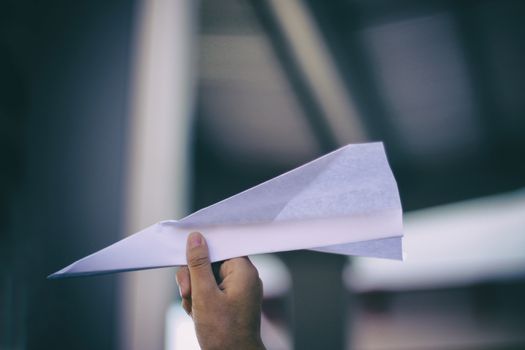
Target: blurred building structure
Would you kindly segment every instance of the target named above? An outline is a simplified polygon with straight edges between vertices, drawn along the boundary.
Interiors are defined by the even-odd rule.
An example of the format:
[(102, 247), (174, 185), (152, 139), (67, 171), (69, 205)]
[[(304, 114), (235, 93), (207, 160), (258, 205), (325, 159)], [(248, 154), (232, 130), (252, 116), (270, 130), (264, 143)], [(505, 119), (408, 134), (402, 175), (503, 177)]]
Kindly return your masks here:
[[(399, 185), (407, 220), (407, 263), (352, 259), (318, 253), (290, 252), (277, 255), (279, 276), (290, 276), (285, 288), (265, 299), (266, 332), (280, 339), (272, 349), (514, 349), (525, 349), (525, 265), (523, 188), (525, 184), (525, 3), (521, 1), (309, 0), (200, 0), (157, 0), (72, 2), (57, 0), (47, 3), (7, 1), (0, 2), (0, 209), (0, 349), (163, 349), (165, 344), (190, 344), (170, 333), (176, 328), (160, 328), (179, 314), (172, 305), (173, 272), (142, 271), (121, 275), (49, 282), (45, 276), (70, 262), (114, 242), (150, 220), (155, 221), (201, 208), (308, 161), (345, 143), (383, 140)], [(262, 261), (261, 270), (274, 264)]]

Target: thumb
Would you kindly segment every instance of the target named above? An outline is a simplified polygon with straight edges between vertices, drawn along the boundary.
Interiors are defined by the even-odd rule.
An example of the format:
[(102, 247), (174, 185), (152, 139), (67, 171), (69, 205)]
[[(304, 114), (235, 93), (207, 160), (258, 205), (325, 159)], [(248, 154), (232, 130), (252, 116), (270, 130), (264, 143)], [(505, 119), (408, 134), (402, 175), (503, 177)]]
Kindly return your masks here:
[(205, 239), (201, 233), (197, 232), (192, 232), (188, 237), (186, 254), (189, 272), (190, 274), (191, 290), (192, 296), (206, 294), (218, 289), (218, 287), (213, 274), (209, 256), (208, 246), (207, 245)]

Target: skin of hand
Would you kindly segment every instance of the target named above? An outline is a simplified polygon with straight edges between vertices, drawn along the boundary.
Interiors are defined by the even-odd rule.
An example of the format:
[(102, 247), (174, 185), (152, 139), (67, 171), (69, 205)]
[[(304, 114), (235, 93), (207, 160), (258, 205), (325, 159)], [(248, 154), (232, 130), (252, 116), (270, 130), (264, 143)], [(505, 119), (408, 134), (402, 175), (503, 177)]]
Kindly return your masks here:
[(182, 299), (182, 305), (185, 310), (193, 319), (198, 340), (201, 348), (205, 350), (232, 349), (260, 350), (265, 349), (260, 336), (261, 309), (262, 297), (262, 283), (254, 266), (247, 257), (235, 258), (224, 261), (219, 268), (219, 284), (213, 273), (206, 241), (202, 234), (194, 232), (188, 236), (186, 253), (188, 265), (178, 269), (176, 277)]

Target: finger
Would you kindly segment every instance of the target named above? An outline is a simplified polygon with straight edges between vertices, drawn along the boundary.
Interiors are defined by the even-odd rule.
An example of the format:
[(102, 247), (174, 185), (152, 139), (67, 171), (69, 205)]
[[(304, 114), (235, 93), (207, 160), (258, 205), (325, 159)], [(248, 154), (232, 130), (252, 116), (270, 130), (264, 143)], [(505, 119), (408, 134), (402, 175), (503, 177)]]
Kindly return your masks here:
[(205, 295), (219, 290), (213, 274), (209, 257), (208, 247), (204, 237), (199, 232), (192, 232), (189, 236), (187, 242), (187, 250), (186, 252), (190, 279), (192, 298), (195, 296)]
[(258, 274), (257, 270), (248, 257), (245, 256), (241, 257), (229, 259), (223, 262), (220, 267), (219, 274), (221, 281), (229, 275), (236, 274)]
[(230, 259), (224, 262), (221, 267), (220, 274), (222, 280), (220, 288), (227, 293), (234, 293), (237, 291), (241, 291), (260, 285), (260, 281), (257, 269), (255, 267), (247, 257), (243, 257), (239, 258)]
[(190, 316), (192, 316), (192, 304), (191, 299), (187, 298), (188, 299), (182, 299), (182, 306), (186, 313)]
[(182, 266), (177, 270), (176, 275), (177, 284), (179, 285), (179, 291), (181, 298), (190, 298), (191, 296), (191, 287), (190, 276), (189, 271), (187, 266)]

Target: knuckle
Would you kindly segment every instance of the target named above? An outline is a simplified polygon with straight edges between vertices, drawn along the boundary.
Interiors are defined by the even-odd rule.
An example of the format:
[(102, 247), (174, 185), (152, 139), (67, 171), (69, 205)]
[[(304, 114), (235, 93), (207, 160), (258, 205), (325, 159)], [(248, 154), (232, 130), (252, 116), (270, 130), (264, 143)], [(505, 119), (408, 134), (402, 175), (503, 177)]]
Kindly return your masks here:
[(208, 256), (204, 255), (195, 255), (188, 258), (188, 266), (192, 268), (198, 268), (209, 265), (210, 263)]
[(258, 271), (256, 267), (251, 260), (248, 259), (250, 258), (246, 258), (246, 267), (250, 274), (251, 274), (257, 277), (259, 276)]
[(259, 273), (256, 267), (252, 264), (250, 270), (251, 268), (251, 271), (254, 277), (255, 276), (257, 278), (259, 278)]
[(252, 264), (249, 264), (247, 268), (247, 272), (250, 278), (254, 280), (259, 279), (260, 279), (259, 273), (256, 267)]

